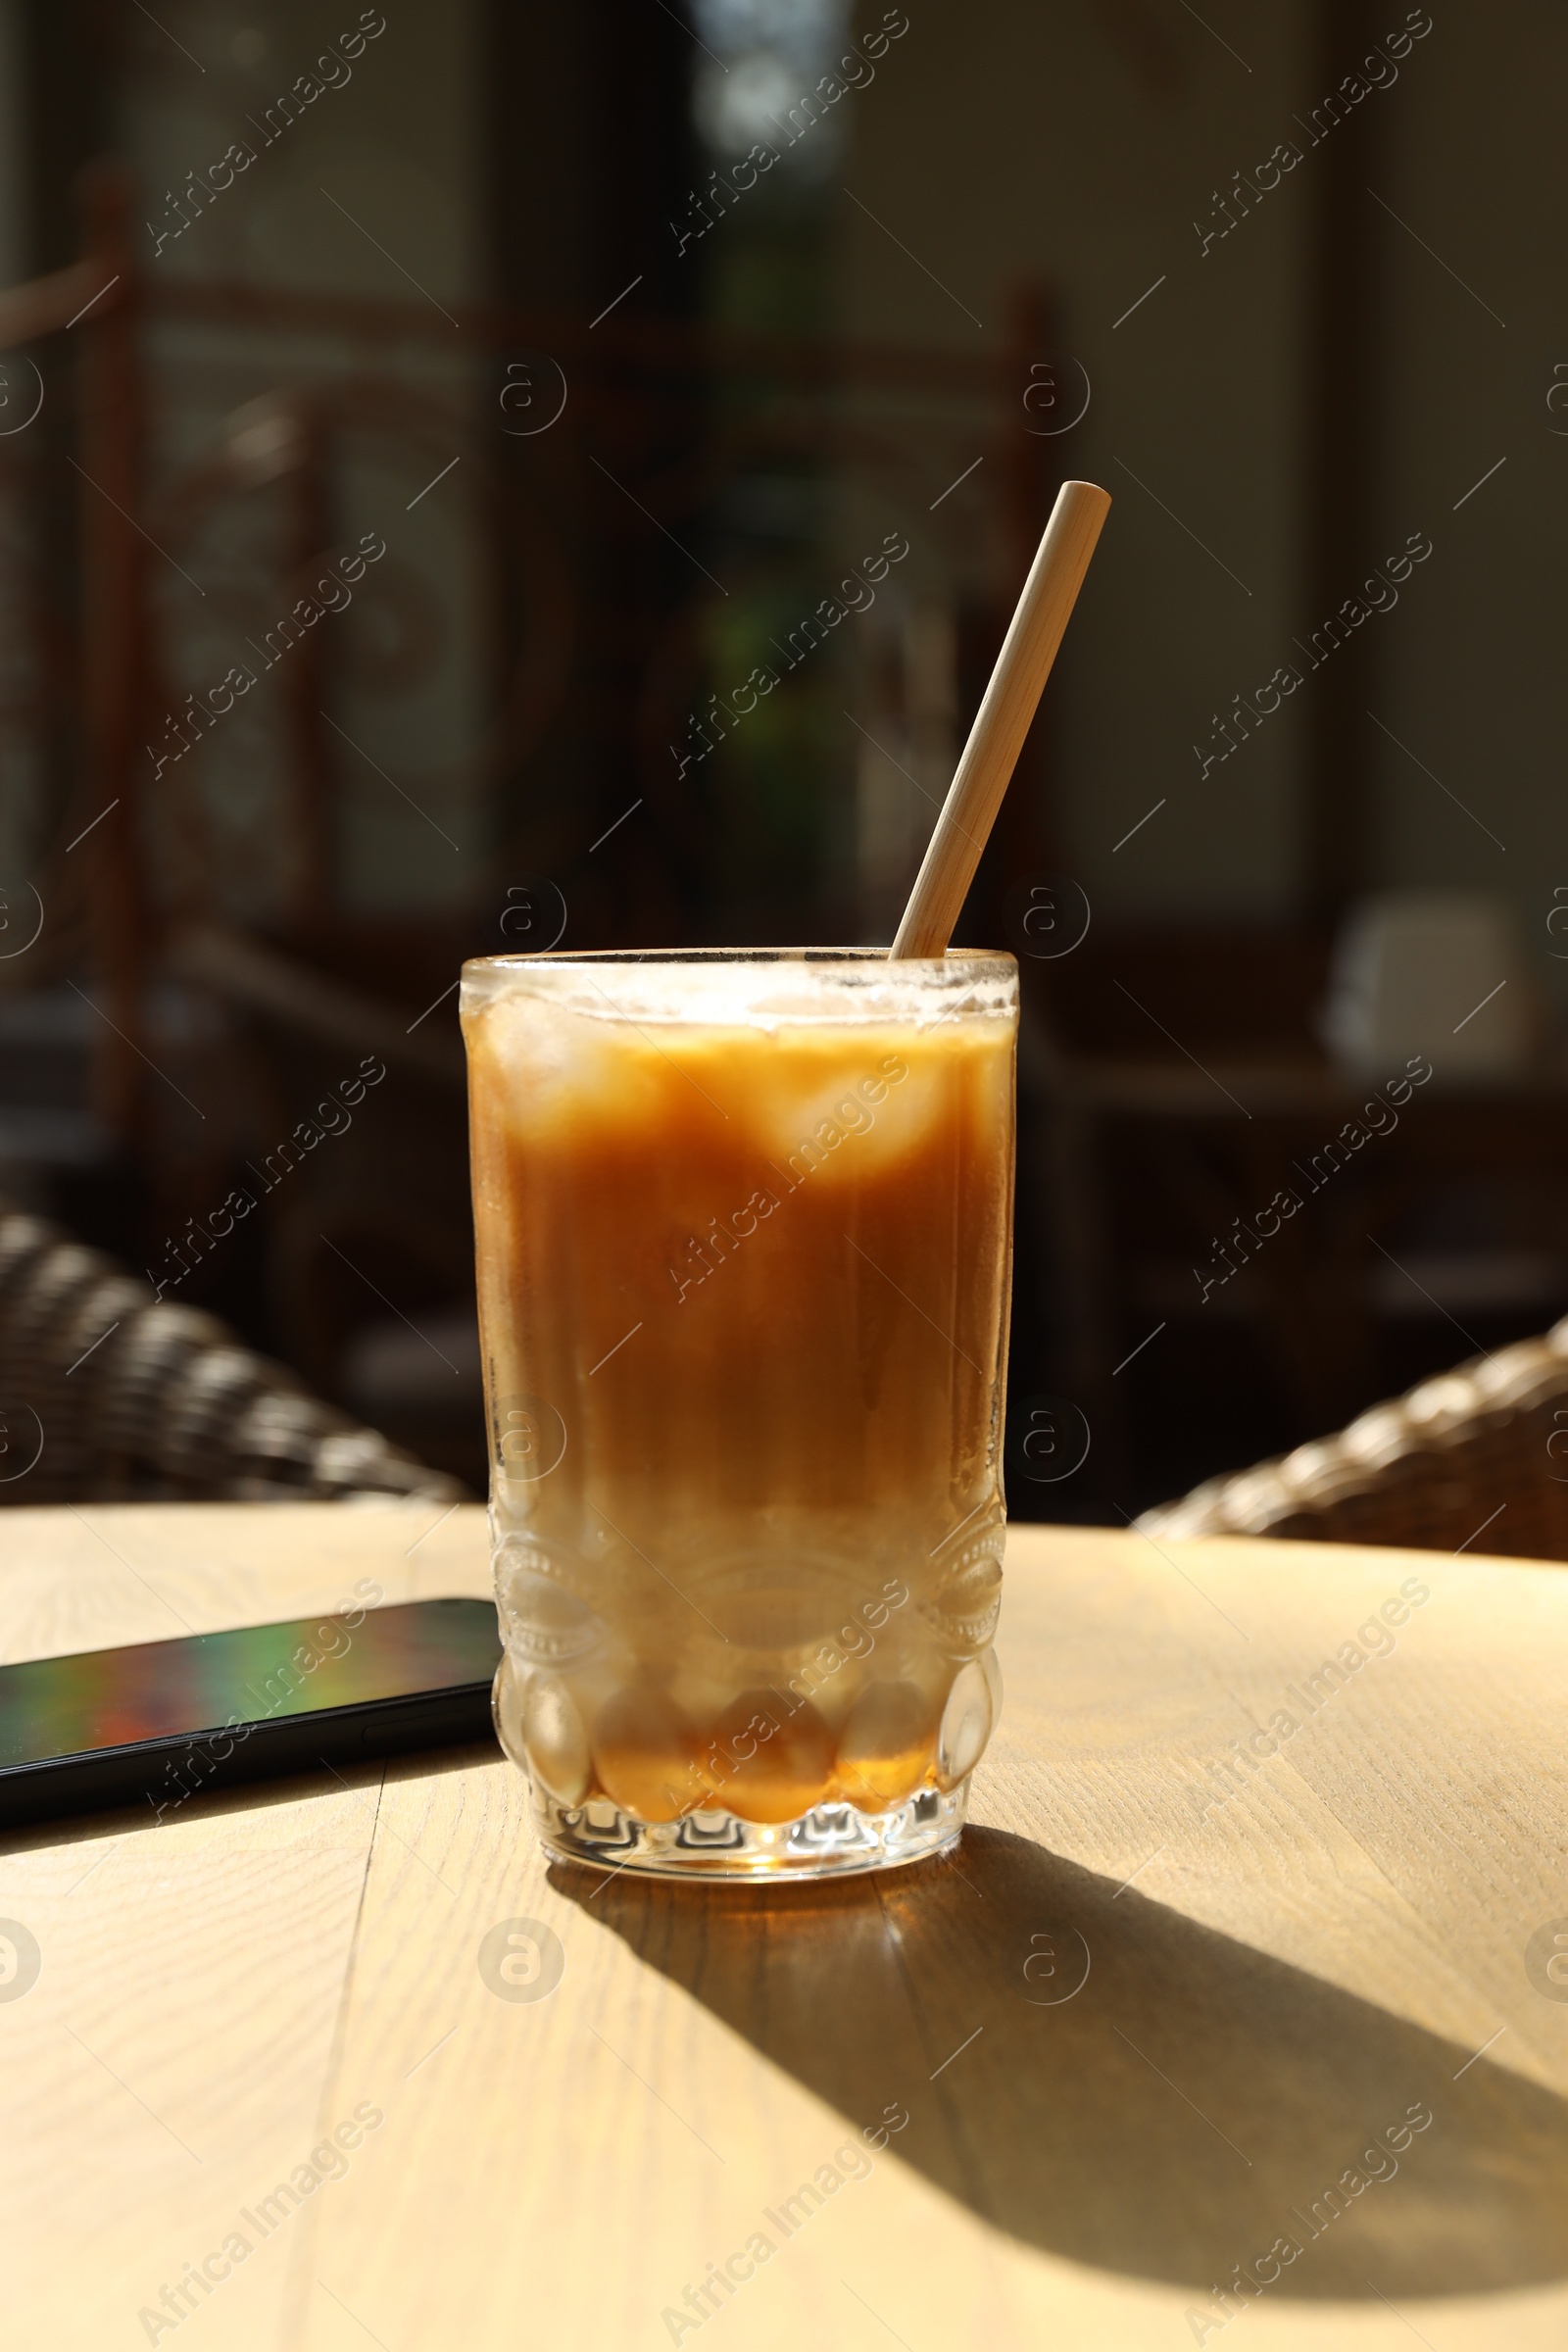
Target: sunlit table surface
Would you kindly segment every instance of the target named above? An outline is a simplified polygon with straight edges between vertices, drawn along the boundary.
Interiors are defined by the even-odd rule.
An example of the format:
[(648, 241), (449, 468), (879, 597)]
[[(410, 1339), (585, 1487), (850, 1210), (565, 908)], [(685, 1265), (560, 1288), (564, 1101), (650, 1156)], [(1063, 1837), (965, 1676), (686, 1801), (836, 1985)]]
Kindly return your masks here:
[[(1158, 1548), (1134, 1533), (1016, 1529), (1000, 1642), (1008, 1698), (956, 1855), (905, 1871), (770, 1890), (672, 1887), (541, 1861), (514, 1770), (479, 1748), (193, 1800), (159, 1827), (124, 1813), (12, 1834), (0, 1843), (0, 1914), (36, 1941), (38, 1964), (0, 1981), (0, 2222), (10, 2340), (32, 2347), (522, 2352), (543, 2345), (929, 2352), (971, 2345), (1091, 2352), (1189, 2344), (1556, 2349), (1568, 2339), (1568, 1887), (1563, 1745), (1568, 1573), (1537, 1564), (1231, 1540)], [(329, 1609), (368, 1576), (393, 1599), (486, 1590), (481, 1511), (148, 1505), (0, 1514), (0, 1640), (7, 1660)]]

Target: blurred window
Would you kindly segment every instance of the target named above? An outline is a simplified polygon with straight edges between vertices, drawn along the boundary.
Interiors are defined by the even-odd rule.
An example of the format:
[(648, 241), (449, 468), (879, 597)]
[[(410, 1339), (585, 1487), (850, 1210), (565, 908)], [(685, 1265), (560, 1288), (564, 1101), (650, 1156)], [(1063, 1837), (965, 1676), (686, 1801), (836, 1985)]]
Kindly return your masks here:
[(849, 0), (691, 0), (695, 28), (710, 55), (702, 60), (694, 81), (693, 104), (697, 131), (718, 158), (744, 156), (756, 142), (781, 149), (781, 160), (804, 176), (822, 178), (842, 148), (844, 125), (829, 114), (813, 124), (811, 136), (790, 147), (789, 113), (831, 68), (850, 32)]

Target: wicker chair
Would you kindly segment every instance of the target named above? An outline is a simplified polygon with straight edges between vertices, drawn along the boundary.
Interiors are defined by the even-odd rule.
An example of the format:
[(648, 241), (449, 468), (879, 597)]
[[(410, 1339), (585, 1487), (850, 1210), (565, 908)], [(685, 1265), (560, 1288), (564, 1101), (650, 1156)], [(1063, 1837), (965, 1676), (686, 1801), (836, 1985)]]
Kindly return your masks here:
[(456, 1480), (426, 1467), (305, 1390), (292, 1372), (248, 1350), (220, 1319), (199, 1309), (151, 1299), (146, 1284), (46, 1221), (0, 1206), (0, 1504), (157, 1498), (463, 1500), (466, 1491)]
[(1225, 1533), (1446, 1550), (1469, 1549), (1568, 1562), (1568, 1322), (1567, 1317), (1547, 1334), (1476, 1358), (1367, 1410), (1339, 1435), (1305, 1445), (1285, 1457), (1203, 1483), (1185, 1497), (1143, 1514), (1136, 1525), (1150, 1537), (1180, 1538)]

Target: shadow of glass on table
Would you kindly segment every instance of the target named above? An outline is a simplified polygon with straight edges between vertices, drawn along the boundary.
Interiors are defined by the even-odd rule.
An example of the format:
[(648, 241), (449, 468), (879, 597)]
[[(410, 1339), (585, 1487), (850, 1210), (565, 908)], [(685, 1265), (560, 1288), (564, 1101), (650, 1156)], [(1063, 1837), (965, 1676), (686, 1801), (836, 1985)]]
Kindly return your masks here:
[(1417, 2026), (1002, 1831), (970, 1827), (955, 1859), (834, 1883), (767, 1888), (671, 1886), (552, 1865), (551, 1885), (874, 2139), (906, 2112), (888, 2148), (980, 2217), (1029, 2244), (1110, 2272), (1208, 2290), (1244, 2266), (1283, 2298), (1463, 2294), (1544, 2282), (1568, 2275), (1568, 2102)]

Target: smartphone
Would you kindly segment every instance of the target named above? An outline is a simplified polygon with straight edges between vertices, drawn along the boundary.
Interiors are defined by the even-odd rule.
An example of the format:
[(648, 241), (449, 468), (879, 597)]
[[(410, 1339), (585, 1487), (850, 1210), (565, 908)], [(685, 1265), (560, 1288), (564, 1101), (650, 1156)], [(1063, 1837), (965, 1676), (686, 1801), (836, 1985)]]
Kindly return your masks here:
[(494, 1603), (466, 1597), (423, 1600), (36, 1660), (0, 1668), (0, 1828), (74, 1812), (146, 1804), (155, 1823), (167, 1822), (191, 1798), (211, 1788), (418, 1748), (494, 1740), (489, 1694), (501, 1652)]

